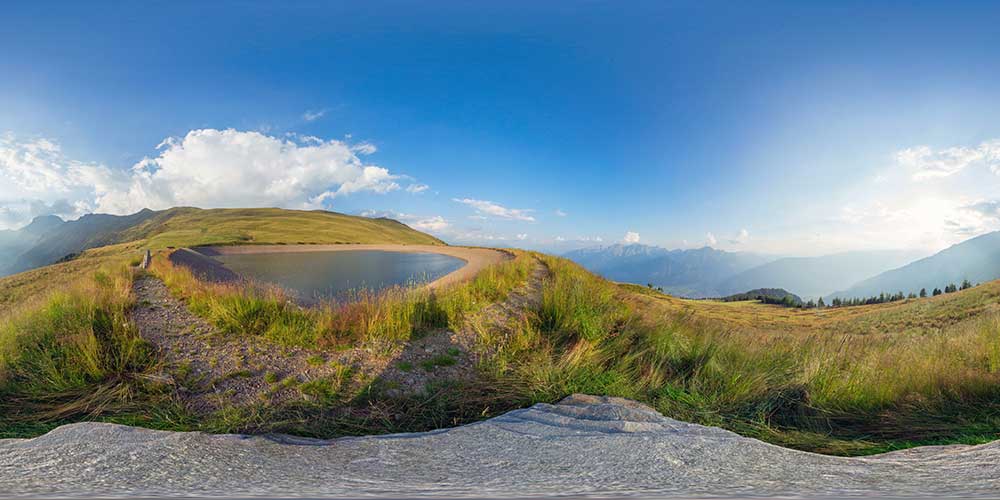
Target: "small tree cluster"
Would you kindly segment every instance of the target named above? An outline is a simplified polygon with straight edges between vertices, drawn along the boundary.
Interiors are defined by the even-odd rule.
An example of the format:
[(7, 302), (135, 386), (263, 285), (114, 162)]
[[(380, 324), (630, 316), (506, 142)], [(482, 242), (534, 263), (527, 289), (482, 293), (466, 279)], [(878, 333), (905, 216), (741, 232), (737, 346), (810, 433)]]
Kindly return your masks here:
[[(836, 298), (832, 300), (831, 307), (845, 307), (863, 305), (877, 304), (897, 301), (905, 299), (926, 298), (928, 294), (927, 288), (921, 288), (918, 294), (912, 293), (905, 295), (901, 291), (894, 294), (890, 294), (882, 293), (878, 296), (865, 297), (861, 298)], [(976, 286), (966, 279), (958, 287), (953, 283), (947, 285), (943, 290), (936, 287), (930, 292), (930, 296), (937, 296), (946, 293), (951, 293), (961, 290), (965, 290)]]

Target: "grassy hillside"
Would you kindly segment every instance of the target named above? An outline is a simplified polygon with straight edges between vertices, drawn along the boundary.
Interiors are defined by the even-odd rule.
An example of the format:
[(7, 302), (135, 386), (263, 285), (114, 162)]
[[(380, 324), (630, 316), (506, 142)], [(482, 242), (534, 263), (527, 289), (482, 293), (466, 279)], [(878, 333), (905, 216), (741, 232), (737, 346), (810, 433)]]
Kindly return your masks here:
[[(195, 415), (182, 405), (172, 385), (161, 382), (162, 363), (141, 339), (128, 313), (135, 300), (128, 285), (135, 275), (121, 260), (151, 241), (162, 247), (212, 239), (226, 226), (230, 237), (251, 230), (236, 210), (226, 224), (210, 225), (199, 241), (189, 228), (162, 223), (166, 230), (133, 244), (89, 251), (81, 262), (105, 263), (103, 270), (78, 269), (78, 283), (31, 307), (22, 307), (0, 319), (0, 435), (34, 435), (61, 423), (82, 420), (109, 420), (161, 428), (229, 432), (286, 432), (323, 437), (382, 432), (415, 431), (473, 421), (537, 402), (550, 402), (575, 392), (621, 396), (640, 400), (673, 418), (726, 428), (777, 444), (826, 453), (862, 454), (933, 443), (979, 443), (1000, 437), (1000, 281), (937, 297), (850, 308), (803, 310), (751, 303), (677, 299), (642, 287), (611, 283), (564, 259), (524, 252), (486, 271), (475, 280), (435, 292), (392, 290), (380, 296), (360, 294), (357, 301), (301, 310), (272, 289), (202, 283), (159, 257), (153, 271), (192, 311), (220, 331), (205, 345), (216, 346), (225, 339), (251, 338), (274, 343), (270, 356), (288, 349), (312, 349), (329, 356), (349, 350), (374, 356), (390, 367), (395, 351), (443, 330), (460, 330), (474, 336), (471, 349), (478, 359), (471, 374), (406, 395), (380, 377), (338, 364), (337, 377), (297, 381), (259, 374), (276, 391), (299, 391), (296, 398)], [(398, 369), (431, 371), (456, 361), (449, 349), (423, 365)], [(489, 306), (526, 287), (535, 295), (493, 310)], [(255, 376), (252, 355), (231, 377)], [(267, 228), (244, 241), (266, 241)], [(183, 384), (184, 372), (172, 375)]]
[(919, 299), (908, 299), (896, 302), (850, 307), (814, 309), (787, 308), (776, 305), (761, 304), (755, 301), (731, 302), (683, 299), (655, 292), (644, 287), (625, 285), (621, 286), (642, 296), (643, 306), (665, 313), (686, 315), (708, 323), (722, 329), (736, 329), (757, 332), (768, 332), (797, 335), (819, 333), (829, 334), (874, 335), (932, 334), (941, 332), (947, 328), (986, 315), (1000, 313), (1000, 281), (992, 281), (964, 291)]
[(882, 293), (894, 293), (901, 291), (905, 294), (918, 292), (923, 287), (929, 291), (936, 287), (943, 289), (949, 284), (960, 284), (964, 280), (969, 280), (974, 283), (990, 281), (1000, 278), (1000, 230), (973, 238), (952, 246), (938, 253), (896, 269), (884, 272), (831, 295), (828, 299), (835, 297), (846, 298), (868, 297)]
[(322, 211), (299, 211), (280, 209), (219, 209), (175, 208), (158, 213), (143, 223), (121, 233), (118, 242), (144, 240), (147, 247), (155, 249), (204, 245), (260, 244), (341, 244), (354, 243), (377, 244), (408, 244), (441, 245), (442, 241), (391, 219), (375, 219)]
[[(391, 219), (374, 219), (321, 211), (301, 211), (278, 209), (217, 209), (176, 208), (158, 212), (145, 211), (131, 216), (110, 219), (110, 224), (97, 224), (110, 216), (93, 216), (84, 221), (68, 222), (42, 240), (53, 242), (43, 246), (39, 253), (52, 260), (70, 253), (81, 253), (69, 261), (0, 278), (0, 306), (11, 308), (39, 297), (80, 277), (88, 277), (95, 269), (135, 258), (144, 249), (158, 249), (207, 245), (272, 244), (381, 244), (405, 244), (444, 245), (442, 241)], [(87, 227), (96, 231), (88, 234)]]

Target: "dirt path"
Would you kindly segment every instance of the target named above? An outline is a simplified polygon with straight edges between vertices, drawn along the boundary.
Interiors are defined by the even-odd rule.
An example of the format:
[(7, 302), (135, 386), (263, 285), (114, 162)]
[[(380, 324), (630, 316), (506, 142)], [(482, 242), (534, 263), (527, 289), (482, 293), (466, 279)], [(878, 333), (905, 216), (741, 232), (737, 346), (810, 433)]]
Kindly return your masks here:
[(151, 277), (141, 277), (132, 285), (136, 301), (133, 318), (142, 336), (155, 346), (181, 400), (196, 413), (206, 413), (227, 406), (243, 406), (256, 402), (276, 403), (296, 398), (319, 397), (315, 394), (303, 393), (302, 386), (311, 382), (316, 386), (339, 383), (347, 368), (357, 370), (365, 366), (356, 352), (328, 353), (281, 346), (259, 337), (239, 337), (222, 335), (202, 319), (190, 312), (184, 303), (173, 297), (161, 280)]

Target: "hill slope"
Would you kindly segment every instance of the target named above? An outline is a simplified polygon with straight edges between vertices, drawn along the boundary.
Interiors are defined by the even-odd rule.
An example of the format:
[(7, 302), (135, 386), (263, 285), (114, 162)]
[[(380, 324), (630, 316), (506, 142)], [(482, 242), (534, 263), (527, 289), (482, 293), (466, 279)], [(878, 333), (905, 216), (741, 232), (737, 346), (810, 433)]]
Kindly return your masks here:
[[(299, 211), (279, 209), (217, 209), (174, 208), (162, 211), (145, 210), (126, 216), (91, 214), (66, 223), (56, 219), (40, 219), (21, 230), (0, 235), (0, 256), (6, 256), (5, 264), (0, 265), (0, 275), (8, 275), (51, 264), (93, 248), (130, 242), (141, 242), (142, 247), (152, 249), (187, 246), (245, 244), (285, 244), (377, 243), (443, 245), (441, 240), (415, 230), (397, 221), (383, 218), (374, 219), (323, 211)], [(4, 240), (21, 242), (19, 246), (3, 246)], [(3, 248), (12, 249), (3, 254)]]
[(650, 283), (673, 295), (697, 298), (725, 295), (718, 287), (720, 282), (738, 273), (767, 262), (767, 257), (741, 252), (728, 252), (706, 247), (688, 250), (668, 250), (663, 248), (638, 244), (630, 245), (616, 245), (577, 250), (563, 255), (582, 266), (611, 280), (644, 284)]
[(882, 273), (839, 292), (834, 293), (830, 297), (862, 297), (876, 295), (883, 292), (892, 293), (900, 291), (906, 293), (917, 292), (923, 287), (929, 291), (936, 287), (943, 288), (950, 283), (959, 284), (966, 279), (974, 283), (990, 281), (1000, 277), (1000, 231), (973, 238), (953, 246), (936, 254), (896, 269)]
[(919, 253), (902, 251), (872, 251), (870, 252), (851, 252), (815, 257), (796, 257), (784, 258), (755, 267), (730, 278), (721, 284), (720, 288), (723, 293), (739, 293), (746, 290), (762, 288), (782, 288), (807, 299), (823, 296), (848, 287), (884, 271), (895, 268), (910, 262), (919, 257)]
[(34, 219), (29, 225), (17, 230), (6, 230), (0, 231), (0, 275), (4, 275), (6, 269), (13, 266), (20, 255), (32, 247), (47, 233), (64, 224), (63, 220), (55, 216), (42, 216)]
[(784, 289), (778, 288), (759, 288), (740, 293), (729, 295), (718, 300), (725, 302), (754, 301), (765, 301), (769, 299), (775, 301), (780, 301), (788, 297), (795, 304), (799, 304), (803, 303), (802, 298)]

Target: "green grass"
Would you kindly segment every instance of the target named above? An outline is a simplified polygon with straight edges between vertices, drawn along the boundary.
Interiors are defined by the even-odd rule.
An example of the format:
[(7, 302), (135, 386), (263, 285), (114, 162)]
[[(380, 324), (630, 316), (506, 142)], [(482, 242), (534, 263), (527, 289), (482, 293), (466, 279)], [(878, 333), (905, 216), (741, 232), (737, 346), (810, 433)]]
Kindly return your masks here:
[(218, 209), (174, 208), (156, 214), (150, 219), (120, 235), (120, 241), (143, 241), (146, 248), (157, 249), (212, 245), (263, 244), (379, 244), (383, 243), (406, 244), (443, 245), (440, 240), (390, 219), (375, 219), (322, 211), (302, 211), (266, 208), (248, 209)]
[[(842, 333), (799, 330), (794, 334), (734, 328), (719, 321), (699, 317), (697, 307), (705, 301), (688, 301), (693, 311), (651, 307), (645, 298), (594, 276), (563, 259), (545, 258), (554, 275), (544, 287), (543, 302), (536, 317), (525, 322), (493, 362), (494, 377), (515, 377), (533, 401), (551, 401), (573, 392), (622, 396), (646, 402), (668, 416), (687, 421), (720, 426), (775, 443), (813, 451), (840, 454), (862, 454), (910, 446), (916, 443), (978, 442), (1000, 436), (1000, 316), (991, 312), (962, 321), (919, 316), (954, 309), (930, 300), (914, 307), (910, 321), (940, 321), (941, 328), (858, 335), (853, 327)], [(951, 299), (975, 305), (989, 291), (968, 291), (969, 297)], [(870, 309), (868, 320), (886, 324), (882, 315), (899, 313)], [(756, 304), (758, 315), (776, 310)], [(862, 321), (858, 316), (843, 321)]]
[(171, 399), (167, 388), (159, 386), (153, 377), (142, 377), (156, 371), (157, 361), (150, 346), (140, 338), (129, 319), (131, 271), (120, 266), (112, 271), (100, 271), (59, 293), (52, 295), (40, 305), (25, 308), (0, 321), (0, 436), (17, 435), (25, 429), (44, 429), (66, 421), (124, 419), (153, 427), (169, 427), (165, 420), (183, 420)]
[[(128, 321), (130, 275), (125, 270), (91, 275), (86, 284), (11, 313), (0, 321), (0, 435), (34, 435), (62, 422), (90, 419), (124, 421), (160, 428), (255, 432), (276, 431), (323, 437), (380, 432), (419, 431), (477, 420), (537, 402), (552, 402), (576, 392), (627, 397), (643, 401), (669, 417), (721, 427), (781, 445), (825, 453), (857, 455), (928, 444), (985, 442), (1000, 435), (1000, 282), (944, 296), (839, 310), (799, 311), (758, 304), (687, 301), (608, 282), (561, 258), (518, 252), (515, 259), (490, 267), (473, 281), (435, 291), (395, 289), (382, 294), (359, 293), (354, 302), (304, 309), (294, 305), (278, 290), (255, 286), (238, 287), (203, 284), (157, 255), (153, 271), (196, 311), (229, 335), (257, 335), (284, 345), (331, 350), (357, 346), (387, 354), (401, 343), (439, 329), (466, 326), (479, 334), (477, 378), (431, 384), (422, 394), (386, 396), (386, 381), (357, 379), (349, 366), (337, 365), (333, 376), (303, 381), (268, 373), (265, 380), (276, 388), (298, 387), (303, 399), (278, 406), (254, 405), (196, 419), (177, 410), (168, 389), (144, 382), (143, 374), (156, 372), (156, 359)], [(539, 258), (551, 271), (542, 284), (540, 303), (521, 317), (509, 318), (502, 333), (479, 310), (503, 298), (527, 280)], [(448, 351), (420, 364), (427, 372), (454, 364), (461, 352)], [(414, 370), (412, 363), (398, 363), (399, 370)]]
[(145, 249), (159, 249), (214, 245), (285, 244), (377, 244), (444, 245), (442, 241), (393, 220), (367, 218), (322, 211), (303, 211), (267, 208), (257, 209), (201, 209), (184, 207), (160, 211), (144, 222), (119, 233), (91, 235), (94, 240), (113, 243), (103, 247), (86, 250), (76, 259), (10, 276), (0, 278), (0, 317), (5, 309), (18, 309), (28, 304), (40, 304), (51, 293), (65, 287), (67, 278), (73, 280), (87, 279), (97, 269), (114, 267), (121, 263), (135, 264)]
[(456, 365), (457, 361), (454, 357), (446, 354), (440, 354), (421, 362), (421, 367), (427, 371), (434, 371), (436, 368)]

